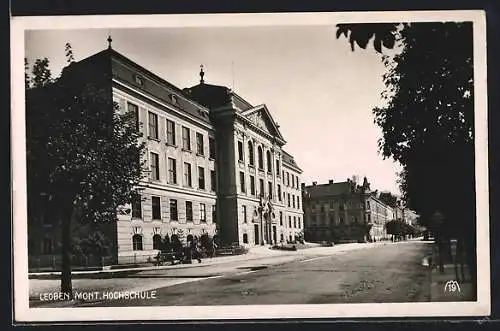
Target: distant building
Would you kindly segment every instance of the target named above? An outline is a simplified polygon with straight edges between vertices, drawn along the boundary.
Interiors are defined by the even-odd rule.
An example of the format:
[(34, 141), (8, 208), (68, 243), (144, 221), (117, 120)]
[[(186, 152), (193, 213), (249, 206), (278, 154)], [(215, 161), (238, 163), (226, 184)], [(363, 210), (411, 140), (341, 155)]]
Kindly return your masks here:
[(370, 185), (365, 177), (363, 184), (359, 185), (349, 179), (344, 182), (335, 182), (331, 180), (326, 184), (319, 184), (315, 182), (309, 186), (303, 185), (303, 189), (305, 236), (306, 241), (317, 242), (324, 241), (345, 242), (352, 241), (381, 240), (386, 238), (385, 224), (394, 217), (393, 209), (378, 199), (375, 192), (370, 190)]

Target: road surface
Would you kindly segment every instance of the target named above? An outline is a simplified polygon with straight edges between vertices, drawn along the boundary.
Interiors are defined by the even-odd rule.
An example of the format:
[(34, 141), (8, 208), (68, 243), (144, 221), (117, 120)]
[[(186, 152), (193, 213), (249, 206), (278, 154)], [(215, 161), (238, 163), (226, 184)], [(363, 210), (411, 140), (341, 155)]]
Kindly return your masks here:
[[(94, 298), (88, 302), (78, 302), (76, 306), (108, 307), (125, 306), (155, 306), (275, 304), (369, 303), (417, 302), (430, 301), (430, 276), (429, 269), (423, 266), (421, 262), (428, 249), (428, 243), (416, 241), (367, 245), (362, 249), (356, 249), (341, 251), (337, 248), (306, 249), (299, 253), (293, 252), (246, 261), (239, 261), (210, 265), (196, 264), (189, 268), (153, 270), (139, 272), (126, 275), (121, 278), (107, 279), (109, 286), (101, 286), (100, 291), (110, 290), (117, 291), (129, 290), (154, 291), (154, 298), (106, 300)], [(129, 286), (111, 286), (120, 282)]]

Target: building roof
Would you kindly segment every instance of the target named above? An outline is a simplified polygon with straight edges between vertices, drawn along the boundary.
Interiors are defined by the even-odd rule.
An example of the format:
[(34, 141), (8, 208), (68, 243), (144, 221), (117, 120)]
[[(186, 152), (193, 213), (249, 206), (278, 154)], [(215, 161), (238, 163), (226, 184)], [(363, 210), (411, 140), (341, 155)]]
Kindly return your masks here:
[[(110, 66), (113, 78), (142, 92), (192, 116), (206, 123), (210, 123), (209, 113), (209, 109), (193, 100), (181, 89), (145, 68), (111, 48), (108, 48), (71, 65), (74, 66), (90, 66), (105, 63)], [(142, 84), (139, 84), (136, 78), (138, 75), (142, 80)]]
[(282, 152), (282, 162), (290, 167), (294, 168), (301, 173), (303, 172), (302, 170), (297, 164), (293, 156), (285, 151), (283, 149)]
[(317, 198), (333, 196), (338, 196), (344, 194), (351, 193), (351, 183), (346, 181), (347, 182), (340, 182), (315, 185), (305, 186), (305, 190), (308, 194), (309, 197), (313, 198)]

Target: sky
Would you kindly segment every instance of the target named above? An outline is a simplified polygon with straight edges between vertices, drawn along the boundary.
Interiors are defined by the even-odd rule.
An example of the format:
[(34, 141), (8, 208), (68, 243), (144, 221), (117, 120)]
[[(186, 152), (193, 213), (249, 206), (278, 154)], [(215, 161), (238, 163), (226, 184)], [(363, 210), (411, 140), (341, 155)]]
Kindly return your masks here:
[(304, 26), (210, 27), (59, 30), (27, 30), (25, 37), (25, 54), (31, 64), (38, 58), (48, 57), (54, 78), (58, 76), (65, 63), (64, 47), (67, 42), (71, 43), (76, 62), (106, 48), (108, 33), (112, 38), (112, 48), (180, 88), (189, 87), (199, 83), (200, 64), (204, 65), (205, 83), (229, 86), (253, 105), (266, 104), (287, 142), (284, 149), (295, 157), (296, 162), (303, 171), (302, 181), (309, 185), (313, 182), (326, 183), (330, 180), (344, 181), (356, 174), (361, 180), (365, 175), (371, 184), (371, 188), (400, 194), (396, 179), (400, 166), (391, 160), (384, 160), (378, 151), (377, 141), (381, 136), (381, 130), (374, 122), (373, 108), (382, 103), (380, 95), (384, 88), (382, 76), (386, 70), (379, 55), (371, 48), (364, 50), (357, 48), (353, 52), (348, 41), (343, 37), (336, 39), (334, 25)]

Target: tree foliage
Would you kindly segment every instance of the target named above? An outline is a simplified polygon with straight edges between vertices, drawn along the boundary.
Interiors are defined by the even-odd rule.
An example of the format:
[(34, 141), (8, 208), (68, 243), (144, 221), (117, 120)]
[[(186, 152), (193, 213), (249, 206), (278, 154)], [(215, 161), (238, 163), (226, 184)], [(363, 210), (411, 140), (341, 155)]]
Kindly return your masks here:
[(385, 224), (385, 226), (387, 234), (398, 236), (415, 235), (419, 234), (419, 230), (411, 225), (404, 222), (405, 221), (397, 220), (391, 220)]
[[(39, 88), (49, 84), (53, 82), (52, 76), (51, 72), (49, 68), (49, 61), (46, 57), (42, 59), (37, 59), (34, 64), (32, 70), (32, 75), (31, 84), (33, 88)], [(25, 69), (27, 65), (27, 61), (25, 61)]]
[[(401, 185), (406, 203), (428, 221), (435, 211), (440, 210), (453, 225), (442, 227), (441, 232), (448, 231), (447, 235), (459, 235), (452, 232), (464, 216), (473, 219), (474, 202), (474, 172), (473, 127), (474, 112), (473, 103), (472, 28), (471, 23), (415, 23), (401, 31), (401, 38), (405, 46), (403, 51), (392, 59), (385, 58), (384, 63), (389, 69), (384, 78), (386, 89), (383, 95), (387, 105), (374, 109), (375, 121), (382, 129), (383, 136), (379, 142), (380, 149), (384, 157), (389, 157), (399, 162), (404, 167), (401, 176)], [(453, 190), (453, 186), (461, 188)], [(457, 204), (463, 208), (457, 208)]]
[[(110, 82), (100, 84), (87, 82), (84, 77), (67, 70), (56, 81), (51, 78), (48, 59), (36, 60), (33, 69), (32, 87), (27, 89), (26, 98), (27, 168), (28, 172), (28, 214), (30, 219), (36, 219), (42, 210), (49, 209), (62, 225), (63, 257), (63, 278), (71, 276), (71, 258), (66, 256), (72, 252), (71, 237), (71, 223), (77, 221), (91, 223), (112, 222), (117, 220), (117, 207), (130, 202), (143, 175), (145, 142), (141, 142), (141, 133), (137, 130), (136, 115), (119, 109), (118, 105), (113, 102)], [(67, 282), (63, 292), (71, 291), (71, 281), (66, 278)], [(100, 81), (105, 82), (105, 77)]]
[(382, 47), (392, 49), (395, 45), (398, 28), (401, 25), (397, 23), (366, 23), (364, 24), (338, 24), (337, 27), (336, 37), (338, 38), (343, 35), (346, 39), (347, 37), (352, 49), (354, 52), (356, 43), (360, 48), (365, 49), (368, 45), (370, 40), (373, 39), (373, 47), (377, 52), (382, 53)]
[[(475, 258), (475, 221), (474, 131), (473, 48), (472, 22), (434, 22), (430, 23), (415, 23), (400, 25), (401, 29), (385, 25), (376, 26), (365, 24), (338, 27), (337, 35), (350, 31), (351, 46), (355, 40), (364, 49), (368, 43), (367, 35), (374, 36), (378, 41), (396, 30), (396, 43), (401, 42), (402, 51), (393, 57), (382, 56), (388, 71), (383, 77), (386, 88), (382, 95), (386, 104), (374, 109), (375, 122), (382, 130), (383, 135), (379, 142), (379, 149), (384, 158), (392, 158), (403, 166), (399, 181), (405, 204), (420, 215), (420, 223), (430, 228), (440, 242), (444, 238), (456, 237), (464, 242), (469, 265), (474, 278)], [(445, 216), (438, 223), (431, 217), (438, 211)], [(378, 52), (381, 47), (374, 45)]]

